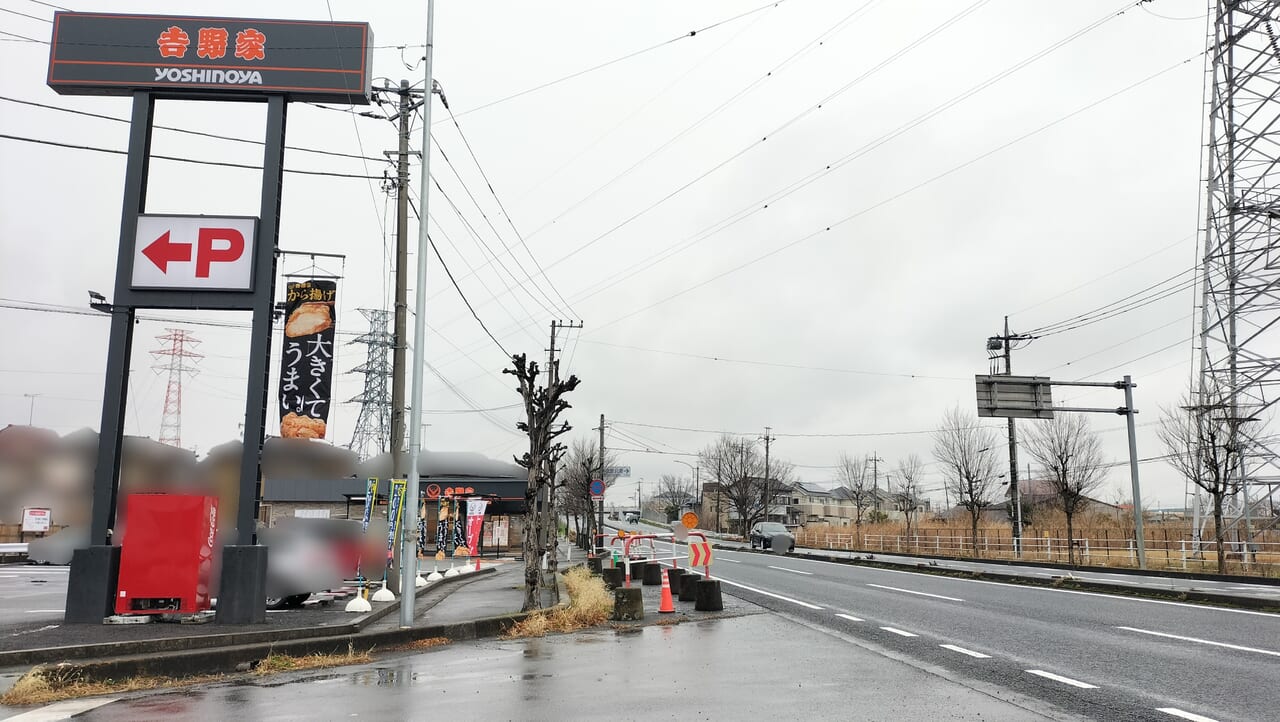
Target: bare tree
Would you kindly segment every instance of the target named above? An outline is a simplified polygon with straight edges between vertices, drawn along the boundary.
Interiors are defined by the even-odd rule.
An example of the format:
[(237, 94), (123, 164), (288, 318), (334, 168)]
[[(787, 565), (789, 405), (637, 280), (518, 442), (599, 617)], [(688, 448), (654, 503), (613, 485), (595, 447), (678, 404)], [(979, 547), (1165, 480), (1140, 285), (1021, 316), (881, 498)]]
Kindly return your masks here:
[(897, 474), (891, 485), (890, 489), (895, 505), (903, 512), (905, 520), (905, 535), (910, 539), (913, 520), (913, 516), (919, 505), (920, 487), (923, 463), (918, 454), (912, 453), (900, 460), (897, 465)]
[(1092, 432), (1087, 417), (1080, 414), (1067, 414), (1059, 413), (1050, 421), (1036, 423), (1024, 443), (1024, 448), (1038, 464), (1057, 497), (1058, 503), (1066, 518), (1069, 563), (1075, 565), (1073, 526), (1075, 515), (1089, 503), (1091, 494), (1095, 494), (1102, 486), (1104, 479), (1101, 445), (1096, 435)]
[(948, 491), (956, 497), (957, 504), (967, 510), (970, 516), (974, 555), (978, 554), (977, 541), (978, 523), (984, 509), (992, 505), (997, 476), (995, 472), (997, 461), (995, 451), (1000, 439), (994, 430), (979, 426), (975, 415), (965, 413), (957, 406), (947, 411), (940, 426), (933, 434), (934, 457), (944, 468), (946, 475), (944, 483)]
[(846, 453), (842, 453), (837, 466), (836, 475), (845, 496), (855, 506), (855, 526), (858, 538), (861, 541), (861, 528), (866, 510), (876, 503), (876, 492), (874, 481), (868, 470), (869, 463), (865, 455), (851, 457)]
[[(604, 476), (601, 469), (598, 445), (594, 437), (586, 437), (574, 441), (560, 470), (560, 482), (557, 504), (573, 517), (576, 531), (590, 539), (597, 533), (595, 507), (590, 495), (590, 484), (593, 479), (601, 478), (607, 488), (612, 486), (615, 480)], [(606, 449), (604, 466), (615, 466), (617, 461), (616, 455)]]
[(1213, 510), (1218, 574), (1226, 573), (1224, 501), (1241, 490), (1241, 446), (1238, 423), (1219, 394), (1214, 393), (1197, 405), (1189, 396), (1183, 398), (1181, 408), (1164, 407), (1157, 433), (1167, 453), (1167, 462), (1183, 476), (1209, 495)]
[(667, 474), (663, 474), (659, 479), (657, 492), (653, 495), (667, 519), (679, 514), (680, 510), (686, 505), (697, 501), (699, 497), (699, 490), (695, 481), (692, 477)]
[(743, 527), (738, 531), (745, 534), (750, 525), (759, 517), (763, 510), (762, 498), (763, 490), (763, 458), (755, 450), (752, 444), (747, 440), (727, 435), (723, 435), (699, 452), (699, 465), (715, 482), (719, 491)]
[[(529, 450), (514, 460), (529, 472), (525, 495), (526, 509), (522, 539), (522, 552), (525, 563), (525, 596), (523, 612), (541, 608), (542, 600), (539, 590), (541, 557), (550, 551), (552, 561), (556, 556), (553, 546), (554, 536), (546, 532), (548, 521), (554, 522), (549, 491), (555, 468), (567, 450), (555, 439), (572, 429), (567, 422), (555, 424), (559, 415), (572, 406), (561, 397), (574, 390), (579, 385), (579, 379), (572, 375), (565, 381), (559, 380), (554, 368), (547, 386), (538, 387), (539, 368), (536, 361), (529, 361), (523, 353), (512, 356), (512, 367), (502, 371), (516, 377), (525, 408), (526, 420), (518, 423), (516, 427), (528, 434)], [(546, 496), (547, 509), (540, 513), (538, 501)], [(554, 581), (555, 568), (553, 560), (549, 572)]]

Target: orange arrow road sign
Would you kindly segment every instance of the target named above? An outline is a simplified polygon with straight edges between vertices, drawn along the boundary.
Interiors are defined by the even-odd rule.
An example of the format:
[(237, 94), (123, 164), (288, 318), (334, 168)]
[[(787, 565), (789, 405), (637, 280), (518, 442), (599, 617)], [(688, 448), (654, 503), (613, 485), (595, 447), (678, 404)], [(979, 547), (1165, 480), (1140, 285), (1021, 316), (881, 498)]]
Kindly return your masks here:
[(713, 562), (712, 545), (708, 542), (693, 542), (689, 544), (689, 563), (691, 567), (702, 566), (710, 566)]

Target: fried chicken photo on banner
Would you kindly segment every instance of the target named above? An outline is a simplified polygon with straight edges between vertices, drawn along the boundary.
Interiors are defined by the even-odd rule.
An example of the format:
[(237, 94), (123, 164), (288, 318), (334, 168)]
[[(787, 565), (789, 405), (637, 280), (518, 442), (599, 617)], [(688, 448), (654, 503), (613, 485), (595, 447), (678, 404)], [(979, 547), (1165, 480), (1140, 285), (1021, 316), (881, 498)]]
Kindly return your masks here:
[(330, 304), (325, 302), (305, 302), (298, 306), (291, 314), (285, 325), (285, 335), (290, 338), (295, 338), (320, 333), (328, 329), (333, 325), (330, 309)]

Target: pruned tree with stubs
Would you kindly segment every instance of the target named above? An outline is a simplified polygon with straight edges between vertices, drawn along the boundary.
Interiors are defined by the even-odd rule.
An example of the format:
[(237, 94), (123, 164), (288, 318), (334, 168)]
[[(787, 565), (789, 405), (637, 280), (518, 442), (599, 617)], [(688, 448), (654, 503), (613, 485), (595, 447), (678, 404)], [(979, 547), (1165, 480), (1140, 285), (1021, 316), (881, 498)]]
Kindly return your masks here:
[[(517, 428), (526, 433), (529, 440), (529, 450), (514, 460), (529, 472), (525, 495), (526, 507), (522, 537), (522, 550), (525, 566), (525, 595), (523, 612), (541, 608), (540, 581), (540, 562), (544, 554), (550, 553), (550, 576), (554, 583), (555, 565), (554, 535), (546, 527), (554, 522), (552, 503), (554, 495), (549, 493), (554, 470), (566, 452), (566, 447), (555, 440), (572, 429), (568, 422), (557, 423), (558, 416), (572, 406), (562, 397), (577, 387), (580, 382), (574, 374), (562, 382), (553, 370), (547, 386), (538, 386), (539, 367), (536, 361), (529, 361), (524, 354), (514, 354), (511, 367), (502, 372), (516, 377), (527, 420), (518, 423)], [(547, 498), (547, 508), (539, 512), (539, 498)]]

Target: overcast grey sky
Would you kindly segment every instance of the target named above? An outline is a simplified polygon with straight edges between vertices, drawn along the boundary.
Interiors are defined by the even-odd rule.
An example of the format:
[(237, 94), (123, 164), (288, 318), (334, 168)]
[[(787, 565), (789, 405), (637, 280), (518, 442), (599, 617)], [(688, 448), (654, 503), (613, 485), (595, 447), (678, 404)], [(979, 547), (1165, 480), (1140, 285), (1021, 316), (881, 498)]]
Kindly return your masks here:
[[(565, 365), (584, 380), (566, 418), (586, 435), (602, 413), (614, 421), (609, 446), (693, 453), (715, 435), (621, 423), (778, 435), (773, 453), (796, 464), (804, 481), (831, 482), (839, 453), (876, 453), (890, 465), (913, 450), (931, 461), (929, 432), (951, 405), (974, 408), (973, 374), (988, 371), (985, 343), (1008, 314), (1015, 333), (1057, 324), (1147, 289), (1159, 299), (1108, 319), (1044, 337), (1015, 352), (1014, 371), (1063, 380), (1136, 378), (1140, 456), (1162, 454), (1152, 431), (1161, 405), (1173, 404), (1190, 379), (1199, 198), (1205, 2), (1196, 1), (1036, 3), (783, 0), (761, 10), (762, 0), (608, 2), (439, 1), (434, 70), (471, 146), (547, 278), (541, 276), (503, 218), (452, 122), (436, 101), (432, 171), (449, 198), (431, 193), (432, 236), (477, 312), (507, 349), (545, 357), (549, 321), (579, 317), (586, 327), (566, 340)], [(0, 139), (0, 298), (84, 309), (87, 289), (112, 290), (124, 157)], [(64, 432), (98, 425), (108, 323), (105, 317), (0, 308), (0, 423), (26, 423), (34, 397), (34, 423)], [(394, 208), (375, 180), (289, 174), (284, 191), (281, 247), (347, 255), (316, 262), (321, 272), (341, 273), (338, 331), (344, 341), (366, 329), (358, 307), (382, 307), (387, 300)], [(202, 451), (237, 435), (245, 393), (247, 313), (154, 313), (137, 328), (126, 433), (157, 437), (167, 380), (150, 369), (164, 327), (190, 328), (202, 341), (202, 373), (184, 384), (183, 442)], [(431, 410), (507, 407), (517, 400), (501, 351), (484, 335), (433, 258), (428, 262), (428, 360), (459, 394), (428, 374), (425, 404)], [(49, 46), (0, 34), (0, 133), (112, 149), (125, 148), (127, 124), (13, 103), (10, 98), (125, 118), (127, 99), (56, 96), (44, 83)], [(396, 139), (392, 123), (295, 102), (289, 109), (288, 144), (375, 158), (362, 160), (289, 151), (286, 167), (381, 176)], [(256, 215), (256, 171), (156, 161), (147, 204), (150, 212)], [(426, 4), (331, 1), (332, 18), (372, 23), (376, 76), (420, 82)], [(521, 447), (514, 408), (490, 413), (428, 413), (427, 447), (508, 457)], [(325, 2), (114, 2), (108, 7), (65, 0), (70, 9), (328, 20)], [(245, 138), (260, 138), (264, 114), (258, 106), (161, 103), (158, 123)], [(157, 130), (155, 154), (260, 163), (255, 147)], [(626, 452), (633, 476), (610, 493), (620, 501), (663, 473), (688, 473), (674, 455)], [(1144, 498), (1167, 506), (1181, 504), (1183, 485), (1166, 465), (1143, 464)], [(1122, 416), (1093, 418), (1114, 461), (1127, 458)], [(47, 41), (49, 23), (0, 11), (0, 31)], [(330, 421), (331, 442), (349, 444), (359, 405), (338, 405)], [(1120, 392), (1055, 390), (1055, 397), (1083, 405), (1120, 406)], [(341, 374), (334, 385), (339, 402), (360, 392), (361, 376)], [(635, 56), (509, 100), (512, 95), (643, 49)], [(5, 9), (51, 19), (46, 3), (7, 0)], [(364, 347), (343, 346), (339, 372), (362, 363)], [(291, 256), (280, 263), (283, 272), (309, 272), (311, 261)], [(1127, 468), (1118, 465), (1109, 482), (1127, 490)], [(939, 490), (941, 477), (932, 465), (926, 486)], [(449, 201), (500, 261), (472, 236)], [(496, 239), (463, 184), (502, 237)]]

